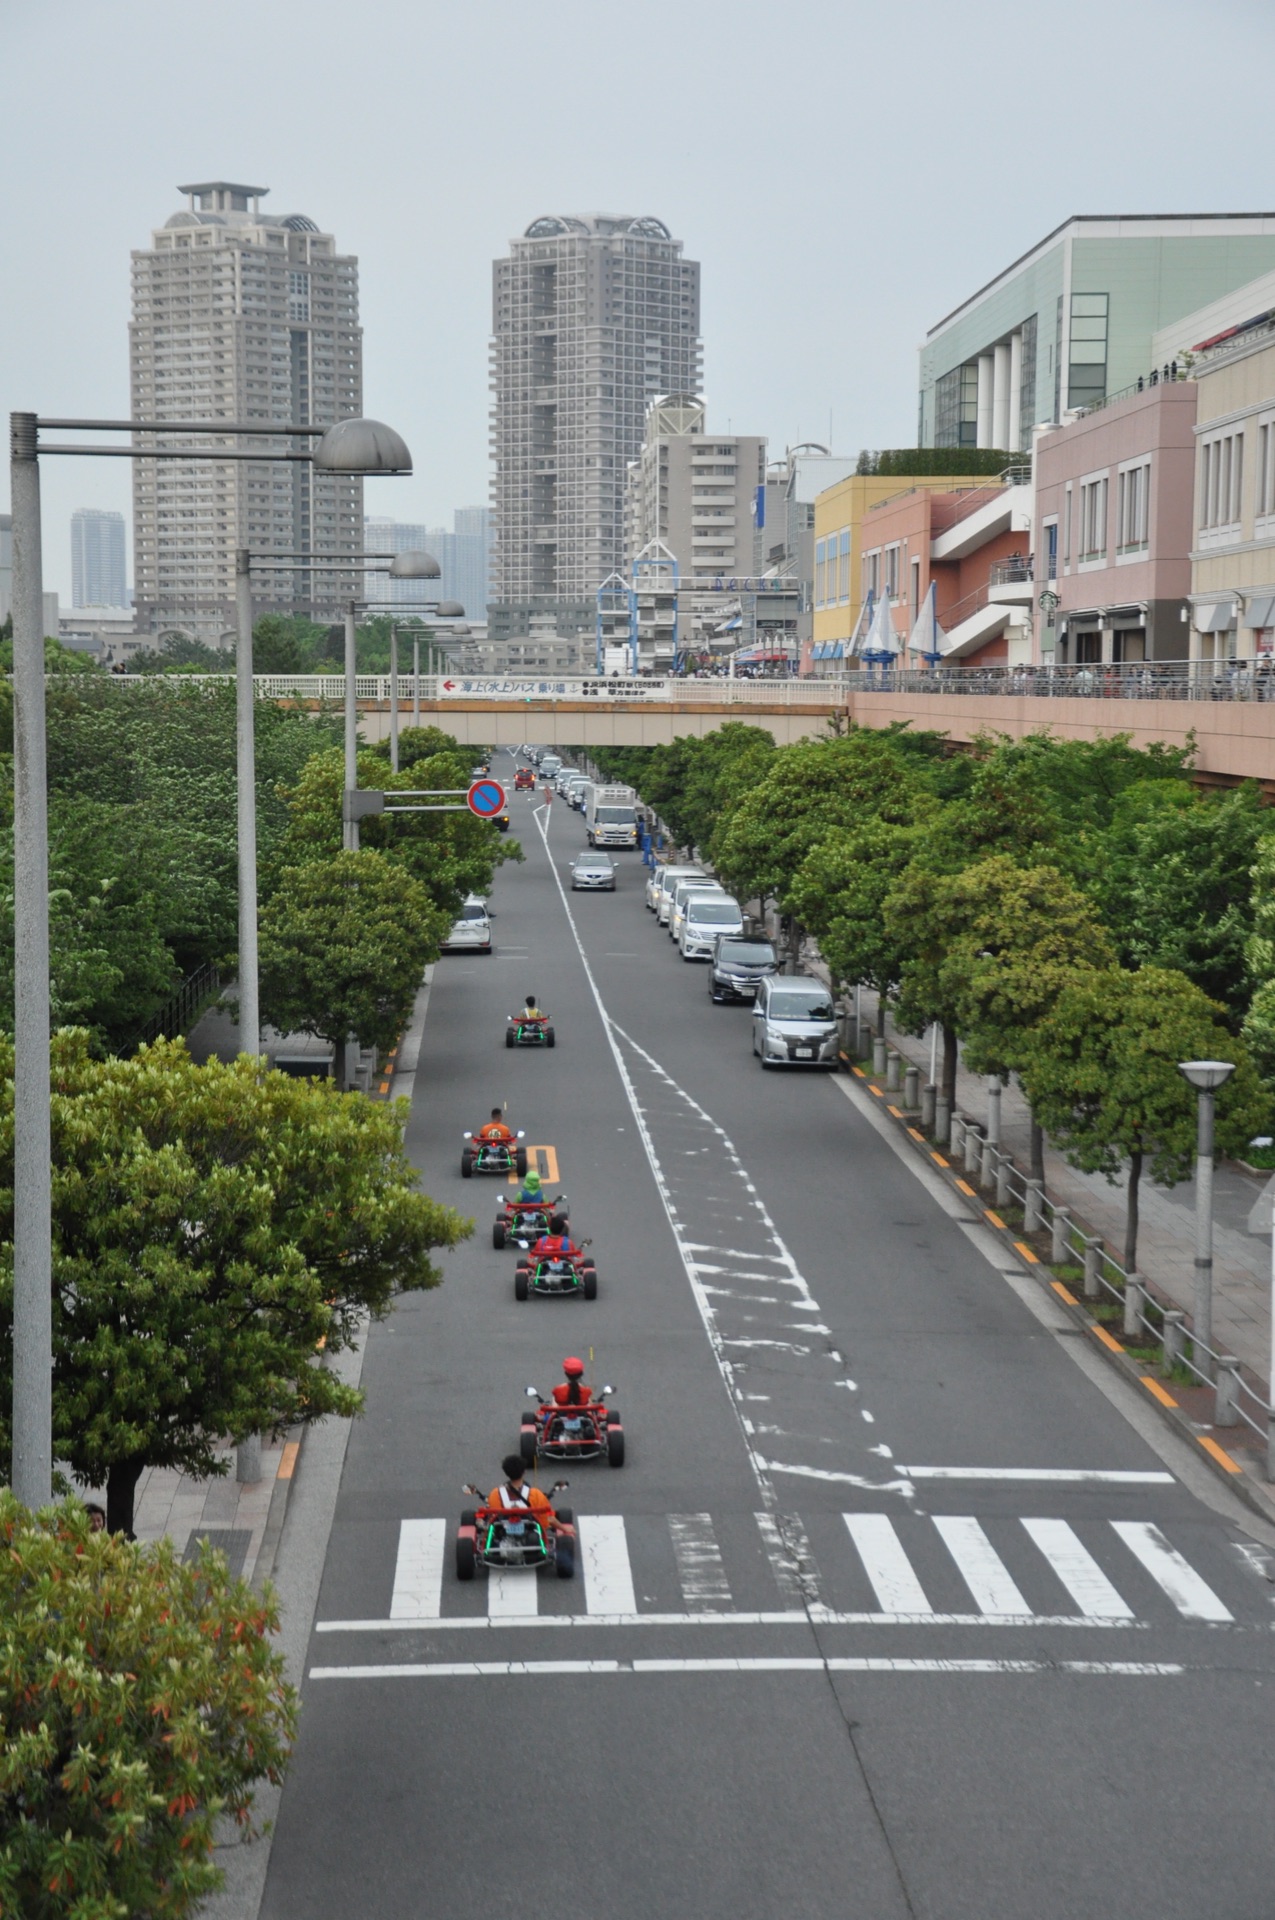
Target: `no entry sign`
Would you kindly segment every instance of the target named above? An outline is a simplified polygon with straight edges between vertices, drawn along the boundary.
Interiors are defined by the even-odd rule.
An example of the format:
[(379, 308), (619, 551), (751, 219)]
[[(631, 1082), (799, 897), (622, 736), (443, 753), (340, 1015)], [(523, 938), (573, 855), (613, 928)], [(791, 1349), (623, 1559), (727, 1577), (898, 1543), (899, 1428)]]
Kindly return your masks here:
[(502, 786), (494, 779), (484, 778), (474, 782), (467, 791), (467, 805), (474, 814), (483, 819), (490, 820), (500, 815), (506, 809), (506, 795)]

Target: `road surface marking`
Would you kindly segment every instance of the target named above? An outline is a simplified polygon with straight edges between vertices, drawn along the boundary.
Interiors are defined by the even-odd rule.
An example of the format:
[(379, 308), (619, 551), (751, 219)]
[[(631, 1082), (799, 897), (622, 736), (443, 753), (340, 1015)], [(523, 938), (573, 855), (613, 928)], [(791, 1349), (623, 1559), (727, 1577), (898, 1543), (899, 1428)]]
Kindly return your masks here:
[(920, 1131), (910, 1126), (906, 1129), (910, 1135), (917, 1143), (924, 1144), (924, 1136)]
[(1133, 1613), (1068, 1523), (1059, 1519), (1023, 1518), (1020, 1523), (1083, 1613), (1098, 1619), (1133, 1619)]
[(829, 1627), (895, 1627), (900, 1626), (989, 1628), (1021, 1626), (1091, 1630), (1098, 1627), (1145, 1630), (1152, 1624), (1135, 1618), (1098, 1618), (1087, 1614), (1006, 1616), (969, 1612), (939, 1612), (928, 1610), (921, 1614), (875, 1610), (840, 1610), (812, 1601), (802, 1608), (765, 1611), (606, 1614), (584, 1613), (549, 1613), (503, 1616), (494, 1619), (486, 1615), (445, 1615), (437, 1619), (332, 1620), (315, 1623), (316, 1633), (358, 1633), (475, 1631), (501, 1633), (517, 1629), (534, 1630), (572, 1628), (667, 1628), (786, 1627), (816, 1624)]
[(1200, 1445), (1230, 1473), (1238, 1474), (1243, 1470), (1237, 1461), (1211, 1437), (1204, 1435), (1196, 1435)]
[(902, 1111), (896, 1107), (887, 1103), (889, 1112), (897, 1119), (903, 1119)]
[(975, 1189), (962, 1179), (958, 1178), (955, 1183), (958, 1189), (971, 1198), (977, 1197)]
[(623, 1516), (581, 1516), (577, 1523), (580, 1542), (586, 1606), (590, 1614), (636, 1615), (637, 1606)]
[(406, 1519), (401, 1521), (390, 1613), (392, 1619), (415, 1618), (438, 1618), (441, 1608), (441, 1588), (446, 1529), (446, 1521), (439, 1519)]
[(1179, 1404), (1173, 1396), (1169, 1394), (1161, 1384), (1152, 1377), (1148, 1376), (1141, 1376), (1141, 1383), (1161, 1404), (1175, 1409)]
[[(542, 1181), (546, 1179), (555, 1184), (560, 1180), (560, 1176), (555, 1147), (551, 1145), (529, 1145), (526, 1149), (529, 1169), (537, 1171)], [(521, 1186), (522, 1178), (515, 1170), (508, 1177), (509, 1184)]]
[(950, 1166), (950, 1162), (941, 1154), (931, 1149), (931, 1158), (941, 1167), (946, 1168)]
[(1014, 1241), (1014, 1247), (1021, 1257), (1030, 1264), (1039, 1264), (1039, 1257), (1026, 1243), (1019, 1241)]
[(309, 1680), (380, 1680), (503, 1677), (549, 1677), (630, 1674), (649, 1675), (682, 1673), (727, 1674), (766, 1673), (966, 1675), (1057, 1675), (1131, 1677), (1172, 1677), (1191, 1671), (1180, 1663), (843, 1657), (756, 1658), (714, 1659), (555, 1661), (525, 1662), (509, 1661), (378, 1665), (310, 1668)]
[(869, 1081), (869, 1091), (879, 1098), (884, 1098), (884, 1093), (882, 1089)]
[(1120, 1484), (1173, 1484), (1175, 1476), (1166, 1471), (963, 1467), (900, 1465), (897, 1470), (913, 1479), (940, 1480), (1032, 1481), (1070, 1483), (1094, 1482)]
[(1002, 1231), (1006, 1231), (1006, 1224), (999, 1214), (991, 1209), (984, 1209), (986, 1219), (996, 1228)]
[(963, 1516), (936, 1516), (933, 1522), (981, 1612), (992, 1616), (1029, 1615), (1032, 1611), (976, 1518)]
[(1079, 1303), (1077, 1299), (1061, 1281), (1056, 1279), (1050, 1283), (1053, 1290), (1068, 1304), (1076, 1307)]
[(533, 1616), (538, 1613), (539, 1595), (539, 1576), (535, 1570), (526, 1568), (510, 1569), (492, 1568), (488, 1574), (488, 1616), (491, 1620)]
[(299, 1454), (300, 1443), (296, 1441), (291, 1441), (284, 1444), (280, 1458), (276, 1478), (290, 1480), (294, 1475)]
[(1151, 1523), (1112, 1521), (1111, 1526), (1182, 1615), (1188, 1619), (1229, 1623), (1234, 1617), (1220, 1599), (1171, 1544), (1158, 1527)]
[(799, 1603), (805, 1600), (818, 1602), (819, 1572), (804, 1525), (798, 1516), (757, 1513), (756, 1518), (769, 1564), (780, 1591), (786, 1600)]
[(897, 1536), (892, 1520), (887, 1515), (845, 1513), (843, 1517), (877, 1599), (884, 1611), (923, 1616), (933, 1611)]
[(696, 1611), (729, 1609), (732, 1597), (720, 1550), (714, 1534), (710, 1514), (668, 1515), (668, 1523), (684, 1600), (689, 1610)]
[(1111, 1351), (1121, 1354), (1125, 1351), (1124, 1347), (1100, 1324), (1095, 1323), (1092, 1328), (1095, 1337)]

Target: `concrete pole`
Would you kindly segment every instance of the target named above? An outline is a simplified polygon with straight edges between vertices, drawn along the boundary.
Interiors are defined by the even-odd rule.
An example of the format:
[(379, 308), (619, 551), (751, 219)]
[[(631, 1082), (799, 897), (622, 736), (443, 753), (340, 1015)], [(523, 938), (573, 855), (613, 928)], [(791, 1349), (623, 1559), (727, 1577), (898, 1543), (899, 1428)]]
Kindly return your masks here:
[[(358, 785), (357, 755), (356, 656), (356, 606), (352, 600), (347, 606), (345, 617), (344, 782), (346, 790), (353, 791)], [(344, 823), (343, 843), (346, 850), (359, 850), (359, 826), (357, 821), (348, 821)]]
[(994, 1075), (989, 1075), (986, 1082), (987, 1098), (987, 1127), (986, 1136), (988, 1143), (999, 1148), (1001, 1136), (1001, 1107), (1002, 1087), (999, 1078)]
[(399, 692), (398, 669), (398, 625), (392, 625), (390, 640), (390, 700), (391, 706), (390, 729), (390, 760), (392, 772), (398, 773), (399, 768)]
[(1271, 1350), (1268, 1377), (1268, 1396), (1272, 1407), (1268, 1427), (1267, 1480), (1275, 1483), (1275, 1213), (1273, 1213), (1271, 1255), (1271, 1295), (1270, 1299), (1271, 1315)]
[(992, 447), (993, 403), (993, 355), (989, 352), (979, 356), (977, 366), (977, 408), (976, 443), (979, 449)]
[(50, 1042), (47, 777), (40, 488), (36, 415), (29, 413), (11, 414), (11, 462), (14, 773), (15, 1071), (13, 1372), (11, 1481), (15, 1497), (31, 1510), (48, 1504), (52, 1496), (52, 1348)]
[(1011, 335), (1010, 342), (1007, 450), (1016, 454), (1020, 451), (1021, 431), (1021, 400), (1023, 339), (1021, 329)]
[(257, 843), (252, 608), (249, 550), (243, 548), (236, 550), (236, 775), (237, 803), (239, 978), (239, 1018), (241, 1051), (253, 1057), (260, 1055)]
[(1007, 341), (996, 345), (993, 352), (992, 446), (997, 449), (1005, 449), (1008, 443), (1009, 421), (1010, 349)]
[(1212, 1225), (1213, 1203), (1214, 1094), (1206, 1089), (1197, 1092), (1198, 1107), (1193, 1327), (1196, 1366), (1210, 1382), (1214, 1378), (1212, 1358), (1205, 1348), (1212, 1348)]
[(414, 728), (419, 729), (420, 723), (420, 644), (419, 635), (414, 635), (413, 642), (413, 716), (412, 723)]

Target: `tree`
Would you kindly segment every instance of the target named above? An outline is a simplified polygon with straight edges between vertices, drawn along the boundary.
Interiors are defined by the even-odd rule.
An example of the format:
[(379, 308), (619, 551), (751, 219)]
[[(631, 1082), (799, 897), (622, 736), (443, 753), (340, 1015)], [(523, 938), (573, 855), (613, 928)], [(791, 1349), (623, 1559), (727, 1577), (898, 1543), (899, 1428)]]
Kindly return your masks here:
[(260, 916), (260, 993), (262, 1017), (281, 1031), (306, 1032), (327, 1040), (338, 1050), (351, 1036), (381, 1052), (394, 1045), (407, 1023), (425, 967), (437, 954), (451, 920), (407, 869), (371, 848), (284, 869)]
[[(86, 1033), (62, 1032), (53, 1040), (53, 1450), (83, 1484), (106, 1484), (110, 1527), (130, 1529), (136, 1481), (147, 1466), (176, 1467), (200, 1478), (226, 1470), (216, 1441), (358, 1411), (362, 1399), (314, 1358), (321, 1338), (330, 1353), (356, 1343), (364, 1316), (382, 1317), (398, 1294), (439, 1284), (429, 1249), (454, 1244), (468, 1229), (455, 1213), (420, 1193), (402, 1142), (403, 1110), (339, 1093), (329, 1084), (262, 1072), (253, 1060), (194, 1066), (182, 1042), (159, 1042), (128, 1059), (94, 1060)], [(7, 1460), (12, 1377), (13, 1207), (11, 1170), (0, 1194), (0, 1435)], [(0, 1163), (13, 1167), (13, 1044), (0, 1037)]]
[(28, 1920), (113, 1920), (142, 1914), (180, 1920), (225, 1878), (214, 1860), (218, 1821), (227, 1815), (249, 1826), (256, 1782), (281, 1780), (295, 1729), (297, 1700), (271, 1641), (279, 1626), (276, 1603), (228, 1574), (223, 1557), (206, 1546), (196, 1564), (181, 1565), (170, 1540), (140, 1547), (113, 1533), (91, 1533), (84, 1508), (72, 1503), (31, 1516), (6, 1489), (0, 1497), (0, 1612), (3, 1652), (0, 1680), (0, 1913)]
[(821, 954), (836, 979), (868, 986), (882, 996), (890, 994), (898, 983), (907, 952), (885, 928), (884, 909), (887, 897), (924, 842), (925, 825), (903, 826), (872, 817), (856, 828), (832, 827), (804, 860), (791, 890), (792, 909), (817, 938)]
[(1196, 1145), (1197, 1096), (1177, 1069), (1182, 1060), (1214, 1058), (1234, 1061), (1237, 1069), (1217, 1096), (1216, 1141), (1221, 1152), (1236, 1152), (1268, 1122), (1270, 1105), (1246, 1051), (1226, 1029), (1225, 1010), (1177, 971), (1146, 966), (1135, 973), (1116, 968), (1092, 969), (1076, 975), (1060, 992), (1048, 1019), (1031, 1028), (1019, 1072), (1035, 1114), (1074, 1166), (1114, 1179), (1127, 1161), (1128, 1177), (1124, 1264), (1131, 1272), (1136, 1267), (1139, 1189), (1145, 1165), (1157, 1183), (1170, 1186), (1191, 1176)]
[(290, 620), (278, 615), (268, 614), (258, 619), (253, 628), (253, 673), (299, 674), (308, 670), (303, 653), (301, 641)]
[(129, 672), (145, 674), (167, 674), (177, 672), (215, 674), (234, 673), (234, 656), (191, 635), (183, 633), (171, 633), (162, 637), (157, 648), (139, 650), (129, 658)]

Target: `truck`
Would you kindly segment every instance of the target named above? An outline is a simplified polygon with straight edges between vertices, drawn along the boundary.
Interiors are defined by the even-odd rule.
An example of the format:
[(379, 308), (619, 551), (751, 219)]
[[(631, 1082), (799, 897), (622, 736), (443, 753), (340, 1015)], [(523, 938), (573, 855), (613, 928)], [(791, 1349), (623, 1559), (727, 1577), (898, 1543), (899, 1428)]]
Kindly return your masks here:
[(635, 791), (629, 786), (589, 783), (584, 804), (588, 844), (596, 848), (635, 848), (638, 843), (638, 830)]

